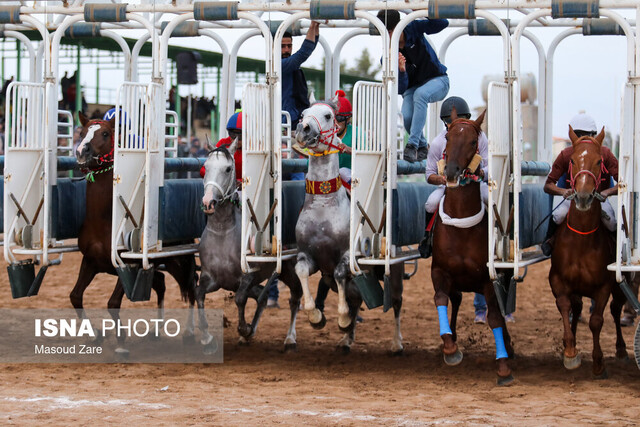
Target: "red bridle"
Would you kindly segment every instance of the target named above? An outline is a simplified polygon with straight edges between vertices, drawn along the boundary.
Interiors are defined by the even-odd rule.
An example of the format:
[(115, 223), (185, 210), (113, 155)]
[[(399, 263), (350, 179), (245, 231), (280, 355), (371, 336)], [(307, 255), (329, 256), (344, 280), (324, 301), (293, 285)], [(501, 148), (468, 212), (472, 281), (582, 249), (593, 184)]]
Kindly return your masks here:
[(312, 115), (311, 118), (315, 120), (317, 124), (320, 134), (318, 139), (318, 143), (324, 144), (332, 148), (342, 151), (340, 147), (333, 144), (332, 142), (334, 138), (337, 134), (339, 130), (338, 123), (335, 117), (335, 109), (328, 104), (322, 103), (318, 103), (316, 104), (324, 105), (330, 108), (334, 113), (333, 126), (329, 129), (323, 131), (319, 121), (316, 117)]
[[(90, 183), (94, 181), (93, 175), (106, 172), (112, 169), (113, 165), (102, 167), (104, 163), (112, 164), (114, 161), (114, 150), (115, 146), (114, 141), (114, 134), (112, 131), (111, 136), (111, 150), (107, 153), (97, 157), (92, 158), (97, 161), (98, 167), (94, 169), (86, 168), (81, 168), (82, 173), (87, 173), (87, 179)], [(105, 124), (109, 127), (109, 122), (102, 120), (92, 120), (87, 127), (91, 124), (98, 124), (102, 125)]]

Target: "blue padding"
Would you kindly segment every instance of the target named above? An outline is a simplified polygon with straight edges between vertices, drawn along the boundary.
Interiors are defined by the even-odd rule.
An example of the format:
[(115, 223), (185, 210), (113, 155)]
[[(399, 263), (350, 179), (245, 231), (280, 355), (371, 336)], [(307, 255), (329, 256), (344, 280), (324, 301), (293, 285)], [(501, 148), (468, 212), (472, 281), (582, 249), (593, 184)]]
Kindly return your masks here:
[(283, 195), (282, 216), (282, 241), (283, 245), (294, 245), (296, 241), (295, 236), (295, 229), (300, 212), (304, 203), (305, 195), (305, 181), (283, 181), (282, 186)]
[(84, 22), (126, 22), (126, 10), (127, 4), (85, 4), (84, 11)]
[(554, 19), (559, 18), (599, 18), (599, 0), (552, 0), (552, 16)]
[(216, 1), (214, 2), (194, 2), (194, 19), (199, 20), (208, 21), (231, 20), (238, 20), (238, 2), (228, 2)]
[(451, 334), (452, 332), (450, 326), (448, 316), (448, 306), (437, 306), (438, 318), (439, 319), (440, 335)]
[[(468, 35), (473, 36), (500, 36), (501, 34), (497, 26), (487, 19), (475, 19), (468, 21)], [(507, 28), (509, 28), (510, 20), (506, 19), (501, 20), (506, 24)]]
[(5, 24), (12, 24), (21, 23), (20, 12), (20, 5), (16, 6), (0, 6), (0, 23)]
[(404, 246), (419, 243), (424, 236), (425, 224), (426, 217), (425, 204), (429, 196), (437, 187), (423, 182), (399, 182), (396, 190), (393, 191), (393, 206), (392, 210), (393, 220), (392, 240), (394, 245), (399, 246)]
[(428, 18), (449, 19), (475, 19), (475, 0), (430, 0), (428, 6)]
[(582, 29), (583, 35), (587, 36), (592, 35), (625, 35), (623, 30), (618, 23), (616, 23), (613, 19), (605, 18), (600, 19), (587, 19), (583, 20), (583, 24)]
[(65, 37), (74, 38), (82, 38), (95, 37), (100, 36), (100, 23), (75, 23), (70, 27), (65, 30)]
[[(199, 35), (199, 21), (186, 21), (182, 22), (176, 26), (171, 34), (171, 37), (195, 37)], [(161, 25), (161, 33), (164, 33), (165, 29), (169, 23), (169, 21), (163, 21)]]
[(520, 195), (520, 211), (519, 215), (520, 227), (519, 233), (520, 237), (520, 248), (523, 249), (544, 242), (547, 228), (544, 224), (538, 227), (539, 224), (545, 221), (552, 209), (552, 197), (543, 191), (543, 186), (538, 184), (522, 184), (522, 191)]
[(59, 240), (77, 238), (86, 215), (86, 180), (72, 180), (69, 178), (58, 178), (57, 185), (52, 188), (52, 236)]
[[(273, 20), (269, 21), (265, 21), (265, 23), (270, 29), (272, 36), (274, 36), (283, 21), (281, 20)], [(287, 30), (294, 36), (298, 36), (302, 35), (301, 30), (301, 25), (300, 21), (295, 21)]]
[(321, 20), (332, 19), (346, 19), (351, 20), (355, 19), (355, 1), (351, 0), (344, 1), (326, 0), (312, 0), (310, 3), (310, 19), (317, 19)]
[(496, 359), (507, 358), (509, 357), (506, 351), (504, 340), (503, 331), (502, 327), (492, 329), (495, 341), (496, 349)]
[(165, 180), (164, 187), (160, 187), (159, 204), (159, 238), (164, 241), (170, 241), (200, 238), (206, 224), (206, 216), (201, 209), (202, 198), (204, 194), (204, 189), (202, 179), (196, 178), (194, 179), (171, 179)]

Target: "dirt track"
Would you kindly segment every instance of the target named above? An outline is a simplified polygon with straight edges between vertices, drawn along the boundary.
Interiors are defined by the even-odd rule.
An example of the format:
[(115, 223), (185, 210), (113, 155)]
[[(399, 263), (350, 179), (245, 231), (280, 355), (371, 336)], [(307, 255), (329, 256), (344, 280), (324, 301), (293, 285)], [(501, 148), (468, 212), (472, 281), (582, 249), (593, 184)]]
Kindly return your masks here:
[[(440, 342), (428, 262), (421, 261), (418, 275), (406, 283), (403, 314), (404, 356), (392, 357), (389, 352), (394, 316), (379, 309), (362, 312), (365, 321), (358, 326), (357, 341), (350, 355), (344, 356), (333, 349), (341, 336), (337, 326), (335, 293), (327, 299), (327, 328), (315, 332), (300, 315), (298, 323), (298, 352), (289, 355), (281, 352), (288, 322), (288, 308), (268, 310), (262, 319), (257, 337), (250, 346), (238, 346), (235, 304), (222, 292), (207, 298), (208, 306), (222, 308), (232, 324), (225, 332), (225, 362), (220, 365), (121, 365), (0, 365), (0, 424), (152, 424), (156, 425), (195, 424), (233, 425), (242, 424), (386, 425), (469, 424), (517, 425), (600, 424), (632, 425), (640, 422), (640, 372), (634, 362), (614, 360), (615, 331), (607, 308), (601, 342), (610, 379), (594, 381), (591, 377), (591, 335), (585, 322), (578, 325), (578, 346), (584, 363), (577, 371), (567, 372), (560, 361), (562, 326), (547, 280), (548, 262), (534, 266), (519, 289), (516, 322), (508, 324), (518, 357), (510, 363), (517, 381), (510, 387), (500, 388), (495, 385), (495, 348), (489, 326), (473, 324), (472, 296), (464, 295), (457, 336), (465, 357), (460, 367), (445, 367), (439, 348)], [(79, 254), (65, 255), (63, 265), (50, 268), (38, 297), (12, 301), (4, 262), (0, 282), (0, 308), (37, 307), (71, 307), (68, 298), (79, 270)], [(85, 295), (85, 307), (104, 307), (116, 280), (106, 275), (97, 278)], [(183, 307), (175, 281), (167, 280), (167, 307)], [(633, 356), (633, 328), (624, 328), (629, 354)], [(280, 303), (284, 308), (289, 294), (281, 291)]]

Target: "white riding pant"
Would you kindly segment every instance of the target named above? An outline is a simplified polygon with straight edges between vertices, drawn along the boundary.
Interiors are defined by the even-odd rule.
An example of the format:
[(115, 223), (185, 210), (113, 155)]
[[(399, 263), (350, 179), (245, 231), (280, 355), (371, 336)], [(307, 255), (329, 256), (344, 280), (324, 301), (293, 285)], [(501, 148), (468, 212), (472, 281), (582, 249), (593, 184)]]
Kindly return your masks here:
[[(427, 201), (425, 204), (425, 208), (428, 213), (433, 213), (437, 211), (440, 201), (444, 195), (445, 190), (445, 186), (441, 185), (436, 188), (429, 196)], [(488, 204), (488, 186), (486, 182), (481, 182), (480, 184), (481, 196), (483, 203)]]
[[(602, 221), (607, 229), (610, 231), (615, 231), (617, 223), (614, 209), (610, 203), (608, 198), (601, 204), (602, 208)], [(571, 201), (564, 198), (562, 201), (552, 214), (554, 222), (557, 224), (561, 224), (565, 219), (568, 213), (570, 207)]]

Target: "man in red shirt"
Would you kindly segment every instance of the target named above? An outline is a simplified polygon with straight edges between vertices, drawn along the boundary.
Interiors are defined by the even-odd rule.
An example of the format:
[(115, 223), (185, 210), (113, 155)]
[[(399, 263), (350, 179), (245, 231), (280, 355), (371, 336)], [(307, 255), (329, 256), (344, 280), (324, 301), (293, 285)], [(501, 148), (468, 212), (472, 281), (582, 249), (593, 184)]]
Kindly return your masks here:
[(237, 138), (237, 148), (234, 155), (236, 178), (238, 182), (242, 182), (242, 112), (235, 112), (229, 119), (227, 125), (228, 137), (220, 139), (216, 146), (217, 147), (223, 146), (228, 147), (232, 144), (233, 140)]
[[(553, 237), (558, 225), (564, 221), (569, 210), (570, 202), (567, 198), (574, 192), (570, 187), (568, 174), (571, 154), (573, 154), (573, 146), (569, 146), (560, 153), (554, 162), (544, 186), (544, 191), (554, 196), (562, 196), (564, 199), (553, 212), (549, 225), (546, 238), (541, 248), (545, 255), (550, 256), (553, 249)], [(602, 173), (602, 180), (598, 187), (598, 191), (605, 199), (602, 203), (602, 219), (605, 226), (612, 232), (616, 230), (616, 222), (614, 209), (607, 199), (608, 196), (617, 194), (618, 187), (617, 183), (618, 177), (618, 161), (609, 148), (602, 146), (601, 151), (605, 168)], [(597, 130), (594, 119), (587, 115), (582, 113), (573, 117), (569, 123), (574, 132), (578, 137), (589, 136), (595, 137)], [(617, 182), (613, 186), (612, 179)]]

